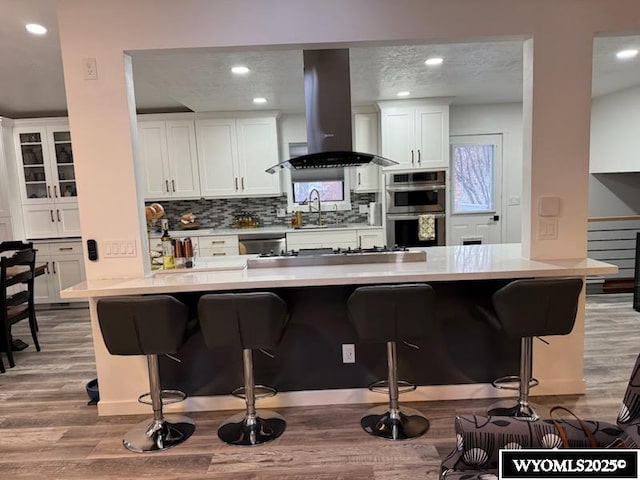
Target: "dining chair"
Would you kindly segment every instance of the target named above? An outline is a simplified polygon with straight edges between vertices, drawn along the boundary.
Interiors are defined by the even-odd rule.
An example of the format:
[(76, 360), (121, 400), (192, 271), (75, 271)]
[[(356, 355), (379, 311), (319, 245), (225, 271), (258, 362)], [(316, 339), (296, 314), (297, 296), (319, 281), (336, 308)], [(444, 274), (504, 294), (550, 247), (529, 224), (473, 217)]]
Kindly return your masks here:
[[(36, 253), (33, 248), (19, 250), (10, 257), (0, 257), (0, 325), (2, 337), (0, 344), (2, 349), (6, 352), (10, 368), (15, 366), (12, 349), (11, 326), (24, 319), (28, 320), (33, 341), (37, 351), (41, 351), (37, 338), (34, 299), (35, 257)], [(20, 289), (16, 291), (8, 289), (14, 285), (21, 285)]]
[(12, 251), (17, 251), (25, 249), (33, 249), (33, 242), (19, 241), (11, 240), (9, 241), (4, 241), (0, 242), (0, 253)]

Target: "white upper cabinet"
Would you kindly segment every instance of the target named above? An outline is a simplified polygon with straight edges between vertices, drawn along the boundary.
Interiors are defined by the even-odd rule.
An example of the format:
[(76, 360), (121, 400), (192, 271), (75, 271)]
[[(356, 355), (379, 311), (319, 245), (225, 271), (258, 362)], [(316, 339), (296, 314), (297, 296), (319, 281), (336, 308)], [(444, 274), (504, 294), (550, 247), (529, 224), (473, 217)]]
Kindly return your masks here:
[(201, 193), (203, 197), (262, 196), (281, 195), (279, 175), (265, 173), (266, 169), (278, 163), (278, 148), (276, 119), (275, 115), (271, 116), (239, 118), (213, 118), (196, 120), (196, 126)]
[[(354, 115), (353, 120), (353, 133), (354, 137), (353, 141), (354, 149), (357, 152), (374, 154), (379, 155), (379, 121), (378, 114), (374, 113), (359, 113)], [(380, 166), (373, 164), (357, 167), (355, 167), (355, 178), (352, 179), (353, 190), (357, 192), (378, 192), (380, 184)]]
[(382, 156), (398, 162), (398, 166), (389, 168), (447, 168), (449, 163), (449, 150), (448, 146), (449, 132), (449, 108), (448, 101), (416, 101), (407, 100), (403, 101), (392, 101), (378, 102), (381, 112)]
[(196, 145), (195, 125), (193, 120), (168, 120), (152, 121), (140, 119), (138, 126), (140, 145), (140, 158), (142, 165), (141, 173), (143, 177), (144, 198), (148, 200), (163, 199), (190, 199), (201, 198)]
[(26, 238), (31, 239), (80, 236), (79, 214), (71, 138), (68, 125), (59, 121), (54, 121), (47, 125), (49, 120), (45, 120), (17, 122), (14, 131), (14, 138)]

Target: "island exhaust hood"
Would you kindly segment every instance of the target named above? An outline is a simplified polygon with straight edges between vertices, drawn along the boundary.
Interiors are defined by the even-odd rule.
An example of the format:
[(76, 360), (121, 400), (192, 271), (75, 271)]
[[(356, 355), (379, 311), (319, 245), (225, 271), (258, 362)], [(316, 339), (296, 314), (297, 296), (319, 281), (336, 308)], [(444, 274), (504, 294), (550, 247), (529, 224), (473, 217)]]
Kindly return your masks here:
[(265, 171), (274, 174), (279, 168), (308, 169), (347, 167), (366, 165), (371, 163), (383, 166), (397, 165), (397, 162), (372, 154), (352, 151), (352, 136), (349, 55), (348, 49), (329, 49), (325, 50), (303, 50), (304, 73), (305, 111), (307, 135), (308, 154), (279, 163)]

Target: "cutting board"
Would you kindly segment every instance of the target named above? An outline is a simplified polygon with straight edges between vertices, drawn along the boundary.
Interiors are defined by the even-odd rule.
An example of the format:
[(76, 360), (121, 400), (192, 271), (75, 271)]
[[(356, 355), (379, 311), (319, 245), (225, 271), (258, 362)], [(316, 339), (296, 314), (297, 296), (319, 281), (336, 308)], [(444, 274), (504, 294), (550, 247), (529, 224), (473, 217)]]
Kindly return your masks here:
[(194, 259), (194, 267), (189, 269), (185, 268), (180, 268), (165, 270), (161, 269), (153, 272), (157, 274), (168, 274), (191, 273), (209, 271), (234, 270), (243, 270), (247, 264), (247, 256), (233, 255), (235, 256), (207, 257), (198, 257)]

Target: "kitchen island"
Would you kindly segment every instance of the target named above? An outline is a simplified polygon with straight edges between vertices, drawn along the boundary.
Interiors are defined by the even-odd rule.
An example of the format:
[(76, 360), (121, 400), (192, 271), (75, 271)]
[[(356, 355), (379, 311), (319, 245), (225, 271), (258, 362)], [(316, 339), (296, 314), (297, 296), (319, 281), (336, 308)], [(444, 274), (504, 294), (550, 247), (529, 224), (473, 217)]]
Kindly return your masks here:
[[(351, 403), (383, 401), (385, 396), (369, 392), (365, 386), (384, 375), (386, 364), (384, 345), (357, 344), (355, 364), (342, 363), (341, 344), (356, 343), (355, 334), (346, 317), (346, 298), (359, 285), (413, 282), (427, 282), (435, 288), (438, 299), (437, 315), (440, 328), (420, 344), (420, 351), (401, 347), (398, 355), (400, 376), (419, 385), (417, 390), (403, 396), (404, 400), (425, 400), (492, 397), (501, 395), (489, 385), (492, 379), (518, 369), (518, 343), (507, 342), (471, 314), (474, 302), (486, 300), (496, 289), (516, 278), (583, 276), (616, 273), (617, 267), (591, 259), (536, 261), (522, 258), (520, 244), (437, 247), (427, 248), (427, 260), (420, 262), (245, 269), (240, 256), (230, 269), (215, 269), (215, 259), (207, 260), (210, 269), (196, 269), (137, 278), (88, 281), (60, 292), (63, 298), (89, 297), (100, 392), (99, 414), (103, 415), (145, 412), (148, 407), (137, 404), (137, 398), (146, 387), (146, 363), (144, 358), (110, 356), (100, 336), (95, 307), (97, 299), (108, 296), (165, 293), (175, 295), (193, 308), (202, 293), (256, 290), (275, 291), (287, 302), (292, 317), (274, 360), (255, 353), (257, 382), (275, 385), (280, 394), (260, 402), (265, 408), (288, 405)], [(241, 409), (242, 402), (226, 393), (241, 383), (240, 352), (226, 350), (208, 351), (198, 331), (185, 345), (180, 364), (165, 358), (161, 366), (163, 387), (184, 389), (190, 396), (187, 401), (171, 406), (170, 410)], [(541, 382), (533, 394), (577, 394), (585, 392), (582, 370), (584, 326), (584, 291), (575, 327), (570, 335), (552, 338), (549, 345), (536, 341), (534, 353), (534, 372)]]

